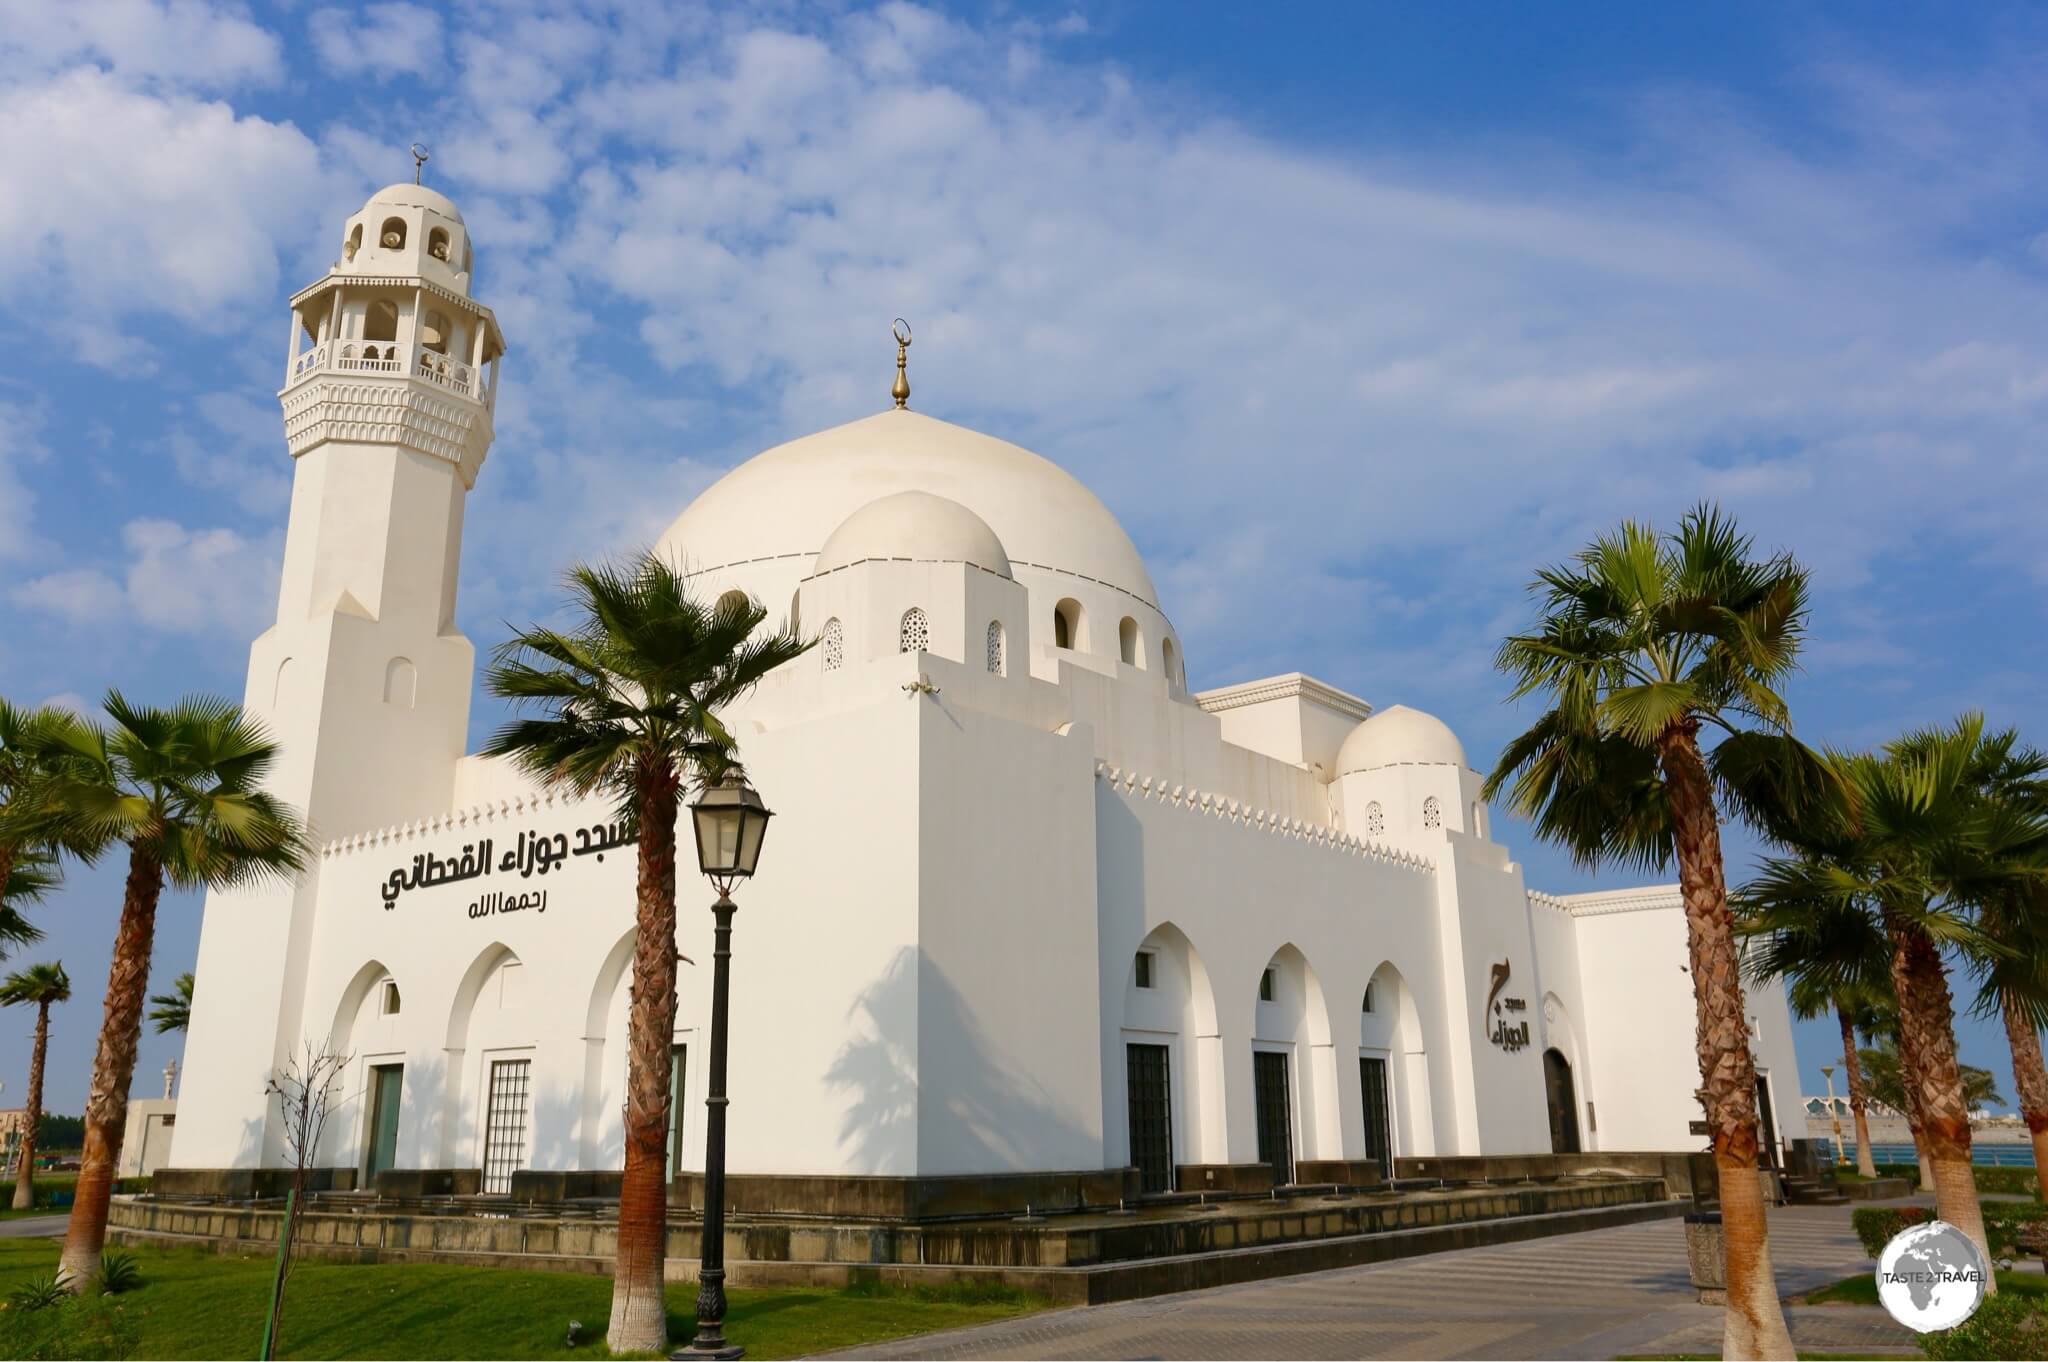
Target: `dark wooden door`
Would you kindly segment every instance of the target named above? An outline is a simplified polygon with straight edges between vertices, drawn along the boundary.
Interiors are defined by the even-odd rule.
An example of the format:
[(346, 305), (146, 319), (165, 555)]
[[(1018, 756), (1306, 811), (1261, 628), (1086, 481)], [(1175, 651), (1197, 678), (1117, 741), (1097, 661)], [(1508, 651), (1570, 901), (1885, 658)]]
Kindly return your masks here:
[(1140, 1170), (1142, 1190), (1147, 1193), (1171, 1192), (1173, 1165), (1170, 1105), (1170, 1078), (1167, 1047), (1161, 1044), (1127, 1044), (1127, 1083), (1131, 1163)]
[(1377, 1165), (1383, 1177), (1392, 1178), (1393, 1160), (1387, 1066), (1386, 1059), (1361, 1056), (1360, 1063), (1367, 1159)]
[(1553, 1153), (1580, 1153), (1580, 1141), (1576, 1110), (1575, 1088), (1570, 1064), (1560, 1051), (1553, 1048), (1545, 1051), (1543, 1056), (1544, 1074)]
[(1291, 1117), (1287, 1055), (1277, 1052), (1255, 1051), (1253, 1055), (1259, 1160), (1272, 1166), (1275, 1185), (1290, 1185), (1293, 1180)]

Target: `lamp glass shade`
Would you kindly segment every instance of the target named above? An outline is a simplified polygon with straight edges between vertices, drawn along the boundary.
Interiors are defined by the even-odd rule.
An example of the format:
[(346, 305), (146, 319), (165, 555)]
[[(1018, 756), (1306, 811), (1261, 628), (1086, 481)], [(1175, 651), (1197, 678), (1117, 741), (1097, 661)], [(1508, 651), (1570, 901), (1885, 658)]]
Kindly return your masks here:
[(756, 869), (768, 819), (772, 816), (756, 792), (739, 780), (730, 776), (724, 783), (708, 788), (692, 808), (700, 871), (708, 877), (722, 881), (751, 877)]

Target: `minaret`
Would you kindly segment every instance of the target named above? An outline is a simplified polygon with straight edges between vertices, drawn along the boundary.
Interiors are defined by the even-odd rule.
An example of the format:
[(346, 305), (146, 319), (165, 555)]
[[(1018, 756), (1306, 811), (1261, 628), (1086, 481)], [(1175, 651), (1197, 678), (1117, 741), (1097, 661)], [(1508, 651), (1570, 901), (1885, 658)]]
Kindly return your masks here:
[(293, 296), (282, 408), (294, 482), (276, 622), (252, 647), (246, 704), (269, 722), (286, 749), (277, 791), (303, 809), (322, 839), (446, 810), (466, 734), (474, 652), (454, 621), (464, 503), (492, 443), (496, 371), (504, 343), (491, 312), (470, 297), (471, 241), (456, 205), (430, 187), (401, 183), (378, 192), (342, 229), (339, 257), (326, 276)]
[[(282, 749), (269, 788), (306, 815), (315, 844), (448, 811), (465, 746), (475, 650), (454, 624), (464, 505), (492, 442), (497, 363), (505, 345), (491, 312), (470, 298), (471, 241), (455, 204), (416, 182), (380, 190), (342, 227), (338, 258), (325, 276), (292, 296), (282, 407), (294, 478), (275, 623), (252, 644), (244, 707), (267, 724)], [(265, 1081), (303, 1042), (324, 1042), (329, 1021), (306, 996), (321, 868), (317, 855), (298, 879), (209, 893), (204, 911), (186, 1073), (171, 1162), (186, 1169), (274, 1165), (283, 1157), (278, 1116), (262, 1094)]]

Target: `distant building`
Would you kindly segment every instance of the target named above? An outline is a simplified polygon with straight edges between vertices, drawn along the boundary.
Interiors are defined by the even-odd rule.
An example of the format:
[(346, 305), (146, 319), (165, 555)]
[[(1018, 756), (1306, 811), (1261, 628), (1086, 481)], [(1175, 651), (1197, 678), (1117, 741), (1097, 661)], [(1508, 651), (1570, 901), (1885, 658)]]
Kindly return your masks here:
[(165, 1067), (163, 1097), (156, 1099), (132, 1099), (129, 1101), (117, 1177), (147, 1176), (169, 1164), (176, 1121), (177, 1102), (174, 1095), (179, 1064), (173, 1059)]

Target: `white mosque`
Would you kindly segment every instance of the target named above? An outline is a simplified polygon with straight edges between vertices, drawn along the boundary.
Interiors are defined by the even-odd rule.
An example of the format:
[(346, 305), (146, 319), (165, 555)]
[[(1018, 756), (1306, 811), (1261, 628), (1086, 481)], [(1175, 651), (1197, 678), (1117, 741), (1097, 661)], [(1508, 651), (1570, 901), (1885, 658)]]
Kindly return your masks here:
[[(1190, 692), (1181, 640), (1141, 557), (1109, 508), (1057, 465), (1014, 444), (907, 409), (894, 408), (759, 453), (683, 509), (660, 542), (708, 597), (745, 591), (820, 640), (728, 716), (752, 780), (777, 813), (758, 875), (738, 893), (731, 1036), (730, 1170), (792, 1180), (1003, 1178), (1132, 1169), (1146, 1191), (1357, 1180), (1412, 1155), (1698, 1150), (1692, 995), (1675, 886), (1556, 896), (1534, 892), (1492, 830), (1477, 771), (1446, 724), (1404, 703), (1382, 707), (1299, 673)], [(465, 754), (475, 650), (454, 623), (466, 497), (484, 471), (505, 338), (470, 290), (472, 245), (457, 206), (432, 189), (404, 183), (378, 193), (345, 225), (330, 273), (293, 296), (281, 405), (295, 475), (276, 623), (252, 643), (245, 701), (283, 740), (277, 792), (305, 810), (323, 845), (296, 884), (212, 895), (206, 905), (173, 1166), (217, 1170), (277, 1165), (285, 1154), (265, 1078), (308, 1041), (353, 1056), (319, 1161), (371, 1183), (386, 1170), (465, 1170), (489, 1193), (521, 1171), (619, 1168), (635, 863), (605, 807), (539, 789), (508, 764)], [(701, 1169), (713, 891), (683, 884), (673, 1168)], [(1785, 1001), (1773, 988), (1751, 994), (1753, 1042), (1775, 1131), (1802, 1129)]]

